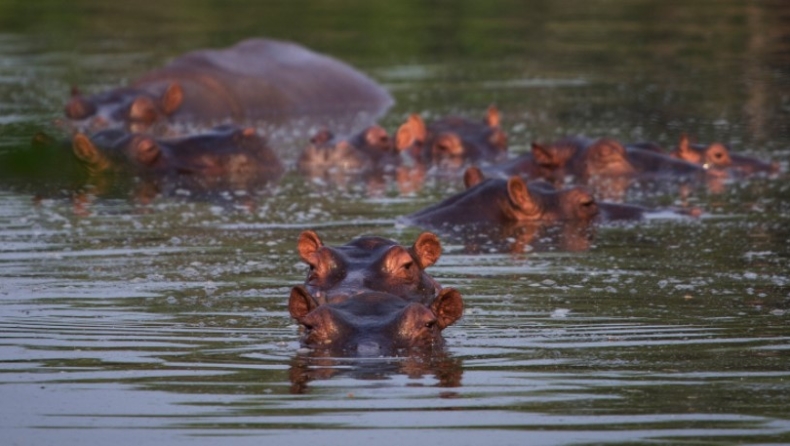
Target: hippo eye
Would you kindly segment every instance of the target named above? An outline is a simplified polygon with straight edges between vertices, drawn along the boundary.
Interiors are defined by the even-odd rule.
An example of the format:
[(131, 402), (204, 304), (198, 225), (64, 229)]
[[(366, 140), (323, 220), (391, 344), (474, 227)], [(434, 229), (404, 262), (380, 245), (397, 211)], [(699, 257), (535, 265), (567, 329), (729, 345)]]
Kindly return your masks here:
[(437, 322), (436, 320), (433, 320), (426, 322), (425, 325), (424, 324), (425, 328), (431, 329), (434, 328)]
[(410, 270), (414, 263), (413, 261), (410, 261), (403, 264), (403, 268), (406, 270)]

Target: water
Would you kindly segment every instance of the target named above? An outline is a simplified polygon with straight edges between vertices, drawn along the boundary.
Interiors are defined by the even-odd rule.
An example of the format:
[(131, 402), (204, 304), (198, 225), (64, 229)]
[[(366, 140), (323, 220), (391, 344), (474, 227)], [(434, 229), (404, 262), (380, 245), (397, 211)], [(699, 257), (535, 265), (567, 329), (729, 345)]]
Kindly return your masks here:
[[(698, 188), (683, 196), (666, 193), (629, 196), (644, 205), (694, 205), (706, 211), (700, 219), (659, 218), (636, 224), (601, 226), (588, 250), (568, 251), (550, 243), (510, 251), (469, 249), (462, 241), (445, 239), (442, 259), (428, 270), (444, 285), (460, 289), (467, 305), (463, 320), (445, 330), (447, 352), (435, 357), (357, 361), (321, 360), (299, 352), (297, 328), (285, 307), (289, 289), (306, 277), (294, 246), (300, 230), (316, 229), (327, 244), (340, 244), (362, 234), (376, 234), (410, 244), (421, 230), (396, 224), (397, 219), (460, 189), (460, 181), (431, 179), (418, 191), (393, 184), (349, 183), (339, 187), (312, 182), (291, 171), (277, 184), (241, 196), (228, 191), (203, 200), (177, 190), (148, 202), (135, 180), (86, 187), (84, 174), (64, 149), (30, 145), (36, 132), (54, 134), (71, 84), (91, 93), (120, 84), (182, 52), (206, 46), (225, 46), (252, 35), (295, 40), (354, 64), (390, 88), (398, 103), (380, 123), (392, 131), (413, 111), (429, 118), (452, 113), (480, 117), (491, 102), (501, 109), (512, 152), (526, 151), (532, 141), (577, 133), (672, 144), (684, 130), (702, 141), (721, 140), (742, 152), (780, 161), (786, 173), (790, 156), (790, 10), (781, 2), (664, 2), (455, 2), (451, 3), (285, 2), (281, 4), (140, 1), (127, 5), (85, 1), (0, 2), (0, 402), (0, 423), (6, 444), (301, 443), (567, 444), (614, 443), (776, 444), (790, 442), (790, 245), (790, 187), (783, 177), (730, 182), (720, 191)], [(309, 131), (297, 128), (278, 152), (292, 163)]]

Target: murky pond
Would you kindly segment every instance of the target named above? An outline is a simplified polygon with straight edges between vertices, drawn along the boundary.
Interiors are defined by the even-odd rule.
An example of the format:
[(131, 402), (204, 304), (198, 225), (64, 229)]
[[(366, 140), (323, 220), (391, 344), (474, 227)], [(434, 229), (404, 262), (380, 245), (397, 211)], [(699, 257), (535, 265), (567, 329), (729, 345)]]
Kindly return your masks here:
[[(99, 2), (94, 0), (21, 2), (0, 0), (0, 424), (5, 444), (289, 443), (582, 444), (624, 443), (765, 444), (790, 443), (790, 190), (786, 174), (790, 157), (790, 8), (781, 1), (676, 2), (639, 0), (616, 2), (304, 2)], [(651, 206), (691, 206), (703, 210), (701, 218), (658, 218), (636, 223), (598, 225), (590, 245), (568, 247), (550, 240), (481, 247), (443, 238), (444, 255), (429, 271), (441, 284), (459, 289), (467, 305), (462, 319), (444, 331), (447, 349), (435, 356), (354, 360), (315, 358), (299, 350), (298, 331), (286, 305), (291, 286), (304, 282), (306, 270), (295, 249), (299, 232), (312, 228), (333, 246), (372, 233), (410, 244), (422, 229), (402, 224), (398, 219), (463, 188), (459, 178), (429, 178), (417, 188), (393, 180), (338, 183), (308, 179), (290, 168), (280, 181), (248, 191), (225, 190), (201, 197), (176, 188), (152, 198), (135, 178), (93, 185), (67, 149), (30, 143), (37, 133), (55, 134), (72, 84), (92, 93), (117, 86), (187, 50), (230, 45), (253, 35), (293, 40), (353, 64), (387, 87), (398, 102), (379, 123), (392, 132), (412, 112), (430, 119), (452, 113), (477, 118), (492, 103), (499, 106), (512, 153), (527, 152), (532, 141), (577, 134), (673, 144), (684, 131), (701, 141), (724, 141), (737, 151), (780, 162), (785, 175), (628, 196), (629, 201)], [(291, 165), (313, 129), (294, 128), (275, 149)]]

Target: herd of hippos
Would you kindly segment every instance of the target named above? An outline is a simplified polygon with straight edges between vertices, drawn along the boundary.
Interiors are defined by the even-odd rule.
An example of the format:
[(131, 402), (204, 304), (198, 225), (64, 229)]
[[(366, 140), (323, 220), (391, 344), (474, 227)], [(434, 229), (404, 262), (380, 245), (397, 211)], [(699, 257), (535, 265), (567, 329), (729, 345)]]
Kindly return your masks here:
[[(637, 185), (694, 183), (713, 184), (727, 178), (778, 173), (778, 165), (730, 152), (723, 144), (695, 145), (682, 135), (677, 147), (667, 150), (653, 143), (625, 144), (613, 139), (570, 137), (548, 144), (533, 144), (530, 152), (510, 157), (498, 110), (492, 106), (480, 121), (450, 116), (427, 123), (414, 113), (392, 134), (374, 123), (395, 102), (385, 89), (350, 66), (292, 43), (254, 38), (225, 49), (192, 51), (137, 79), (129, 86), (86, 97), (74, 89), (65, 109), (74, 154), (92, 176), (119, 170), (160, 183), (169, 181), (209, 188), (229, 187), (276, 180), (286, 168), (260, 133), (261, 125), (307, 122), (363, 122), (350, 137), (336, 137), (330, 128), (316, 132), (294, 164), (298, 171), (311, 177), (420, 178), (430, 174), (463, 176), (465, 190), (403, 218), (402, 222), (459, 238), (471, 245), (481, 232), (524, 245), (557, 224), (581, 234), (596, 220), (640, 220), (650, 209), (622, 203), (626, 190)], [(414, 351), (432, 351), (444, 342), (440, 332), (463, 316), (463, 301), (457, 289), (443, 288), (425, 271), (441, 256), (441, 245), (435, 233), (423, 232), (409, 248), (385, 238), (364, 236), (341, 246), (325, 246), (316, 233), (307, 229), (298, 238), (298, 253), (310, 269), (305, 283), (292, 289), (288, 304), (290, 314), (302, 326), (302, 345), (338, 356), (392, 356)], [(673, 209), (677, 214), (696, 215), (697, 209)]]

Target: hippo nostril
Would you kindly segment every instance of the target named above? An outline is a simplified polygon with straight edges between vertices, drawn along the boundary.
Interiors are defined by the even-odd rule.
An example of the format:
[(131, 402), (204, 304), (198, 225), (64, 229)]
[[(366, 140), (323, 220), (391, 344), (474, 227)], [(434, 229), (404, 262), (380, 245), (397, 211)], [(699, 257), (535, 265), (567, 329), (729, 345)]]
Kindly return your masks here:
[(381, 356), (381, 345), (374, 341), (362, 341), (357, 344), (357, 354), (360, 356), (372, 357), (373, 356)]

